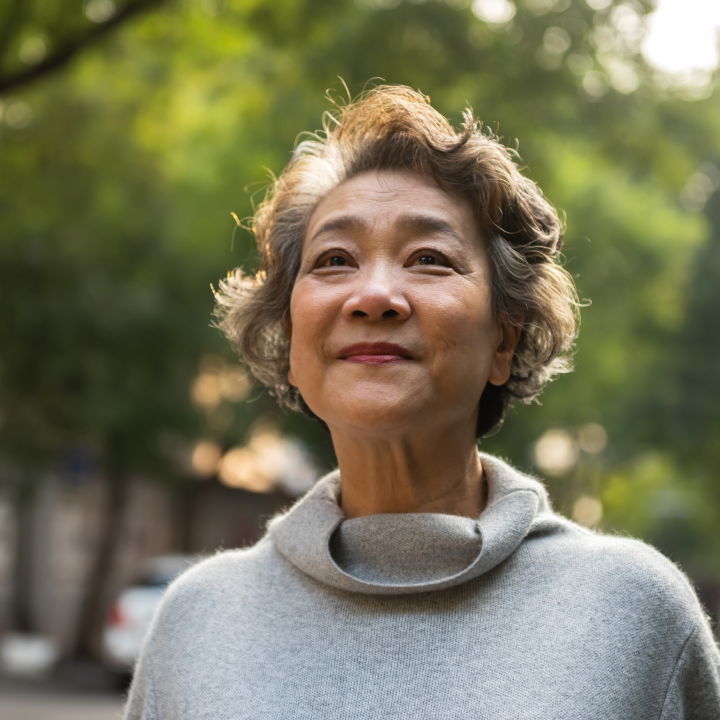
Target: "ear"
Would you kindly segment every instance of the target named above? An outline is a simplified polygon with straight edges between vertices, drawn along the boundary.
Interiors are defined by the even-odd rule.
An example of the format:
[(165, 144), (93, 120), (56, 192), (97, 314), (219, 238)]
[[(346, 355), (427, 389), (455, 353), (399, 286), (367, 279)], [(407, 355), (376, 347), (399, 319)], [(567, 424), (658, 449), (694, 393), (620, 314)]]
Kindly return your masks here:
[[(289, 308), (283, 316), (282, 321), (283, 326), (289, 341), (291, 341), (292, 335), (292, 321)], [(293, 386), (297, 387), (296, 383), (293, 376), (292, 369), (288, 369), (288, 382)]]
[(514, 324), (504, 323), (500, 325), (500, 339), (498, 345), (492, 364), (488, 380), (492, 385), (501, 386), (510, 378), (513, 357), (522, 332), (523, 326), (522, 321), (518, 324)]

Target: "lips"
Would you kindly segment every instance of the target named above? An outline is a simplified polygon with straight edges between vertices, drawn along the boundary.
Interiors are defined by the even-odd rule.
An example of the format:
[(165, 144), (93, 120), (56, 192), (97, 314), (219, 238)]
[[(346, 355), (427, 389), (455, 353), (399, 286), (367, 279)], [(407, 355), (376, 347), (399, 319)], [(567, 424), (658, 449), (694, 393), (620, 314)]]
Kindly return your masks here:
[(380, 342), (372, 343), (359, 343), (343, 348), (338, 355), (340, 359), (359, 364), (378, 365), (394, 364), (411, 360), (412, 356), (406, 348), (396, 344)]

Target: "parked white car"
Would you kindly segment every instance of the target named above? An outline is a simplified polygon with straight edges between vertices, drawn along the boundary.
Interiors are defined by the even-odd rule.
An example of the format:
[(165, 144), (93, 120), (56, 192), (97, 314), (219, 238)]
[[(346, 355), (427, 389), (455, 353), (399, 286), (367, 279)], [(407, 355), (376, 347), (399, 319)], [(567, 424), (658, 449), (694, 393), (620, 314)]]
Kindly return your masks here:
[(114, 672), (124, 674), (131, 672), (139, 655), (143, 640), (156, 609), (169, 583), (187, 569), (204, 558), (203, 556), (187, 555), (167, 555), (150, 559), (146, 564), (139, 582), (122, 590), (110, 607), (103, 635), (103, 658), (107, 667)]

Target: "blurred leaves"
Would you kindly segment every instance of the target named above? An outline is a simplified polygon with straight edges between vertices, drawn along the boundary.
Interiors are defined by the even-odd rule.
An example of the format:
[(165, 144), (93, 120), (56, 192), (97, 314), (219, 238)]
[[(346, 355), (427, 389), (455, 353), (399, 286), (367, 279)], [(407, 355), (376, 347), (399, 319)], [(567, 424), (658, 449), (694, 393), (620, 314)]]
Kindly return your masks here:
[[(203, 354), (231, 355), (217, 332), (209, 328), (212, 299), (208, 286), (236, 265), (257, 262), (250, 238), (235, 228), (229, 212), (248, 217), (270, 174), (282, 171), (300, 131), (318, 129), (328, 90), (339, 101), (360, 91), (368, 81), (406, 83), (430, 95), (434, 105), (458, 124), (466, 103), (512, 147), (517, 145), (527, 172), (567, 216), (566, 264), (591, 305), (584, 310), (575, 373), (550, 386), (539, 405), (513, 410), (502, 432), (482, 445), (531, 469), (533, 444), (546, 430), (599, 423), (608, 431), (609, 445), (600, 455), (580, 459), (576, 475), (551, 479), (550, 487), (560, 507), (569, 513), (576, 497), (590, 493), (605, 503), (604, 527), (654, 537), (669, 521), (651, 513), (653, 492), (684, 492), (701, 499), (695, 525), (708, 548), (716, 546), (720, 501), (713, 478), (720, 459), (716, 312), (720, 237), (716, 193), (693, 212), (678, 199), (702, 163), (720, 159), (719, 92), (673, 92), (657, 84), (639, 53), (638, 37), (649, 2), (616, 2), (596, 11), (582, 0), (516, 2), (514, 18), (505, 24), (484, 22), (478, 5), (463, 1), (391, 2), (387, 0), (184, 0), (148, 13), (85, 49), (70, 68), (2, 99), (0, 134), (0, 413), (0, 453), (7, 458), (46, 457), (48, 464), (73, 445), (86, 444), (101, 458), (108, 433), (121, 428), (132, 440), (133, 466), (153, 468), (161, 477), (174, 472), (157, 451), (159, 436), (198, 439), (209, 434), (227, 445), (242, 439), (256, 416), (269, 412), (331, 459), (332, 452), (322, 430), (299, 417), (279, 414), (266, 394), (253, 389), (248, 402), (225, 408), (223, 424), (194, 410), (188, 394)], [(33, 37), (45, 43), (47, 57), (76, 33), (95, 32), (86, 3), (23, 3), (23, 20), (4, 41), (0, 78), (29, 70), (19, 51)], [(0, 27), (7, 28), (12, 2), (0, 6)], [(39, 44), (26, 46), (26, 60), (39, 57)], [(697, 548), (696, 541), (678, 541), (683, 548)]]
[(63, 67), (83, 50), (138, 14), (160, 4), (164, 0), (127, 0), (118, 4), (112, 0), (4, 0), (0, 5), (0, 93), (23, 86)]

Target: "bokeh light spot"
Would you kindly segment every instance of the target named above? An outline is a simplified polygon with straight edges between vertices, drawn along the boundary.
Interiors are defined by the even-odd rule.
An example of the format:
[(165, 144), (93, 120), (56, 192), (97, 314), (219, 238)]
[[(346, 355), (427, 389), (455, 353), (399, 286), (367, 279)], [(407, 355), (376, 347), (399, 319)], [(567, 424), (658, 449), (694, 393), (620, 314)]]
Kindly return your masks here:
[(591, 71), (586, 74), (582, 83), (583, 88), (588, 95), (593, 98), (599, 98), (607, 94), (609, 87), (607, 80), (602, 73), (595, 71)]
[(542, 471), (550, 475), (562, 475), (574, 467), (578, 458), (578, 446), (567, 431), (554, 429), (546, 432), (536, 443), (534, 449), (535, 462)]
[(569, 34), (562, 28), (552, 26), (545, 30), (543, 38), (543, 46), (548, 53), (561, 54), (570, 49), (571, 41)]
[(582, 496), (575, 501), (573, 508), (573, 519), (578, 523), (586, 527), (594, 527), (601, 521), (603, 514), (603, 507), (601, 501), (595, 497), (587, 496)]
[(33, 113), (29, 104), (20, 100), (9, 103), (5, 109), (4, 114), (5, 121), (8, 126), (14, 129), (22, 129), (28, 126), (31, 122), (33, 117)]
[(41, 38), (36, 37), (25, 40), (22, 44), (19, 51), (20, 59), (26, 64), (31, 65), (35, 65), (40, 63), (45, 58), (47, 50), (45, 42)]
[(603, 451), (607, 445), (608, 441), (608, 436), (604, 427), (598, 423), (588, 423), (581, 427), (578, 433), (578, 444), (583, 451), (589, 454), (597, 454)]
[(273, 488), (273, 480), (261, 463), (260, 459), (250, 448), (237, 447), (230, 450), (223, 456), (219, 466), (219, 477), (222, 483), (229, 487), (248, 490), (252, 492), (263, 493), (270, 492)]
[(490, 24), (502, 25), (510, 21), (516, 15), (516, 6), (509, 0), (475, 0), (472, 4), (472, 11), (478, 18)]
[(549, 12), (554, 9), (556, 4), (553, 0), (526, 0), (525, 5), (530, 12), (536, 16), (540, 16)]
[(213, 476), (216, 472), (221, 458), (222, 452), (220, 446), (214, 441), (204, 440), (197, 443), (192, 453), (191, 460), (191, 464), (194, 472), (201, 478), (208, 478)]
[(720, 29), (720, 3), (716, 0), (659, 0), (655, 11), (647, 19), (647, 32), (642, 43), (642, 52), (649, 63), (665, 73), (675, 77), (676, 83), (690, 82), (693, 69), (705, 71), (709, 81), (709, 73), (717, 67), (720, 60), (718, 45), (718, 33)]
[(116, 11), (116, 6), (112, 0), (89, 0), (84, 7), (85, 14), (90, 21), (99, 24), (106, 22), (114, 16)]
[(214, 373), (205, 372), (196, 377), (191, 386), (191, 398), (194, 404), (199, 408), (207, 410), (216, 407), (220, 402), (222, 398), (222, 393), (220, 381), (220, 376)]
[(593, 62), (590, 56), (584, 53), (574, 53), (569, 55), (566, 62), (569, 68), (574, 75), (582, 76), (591, 71), (593, 67)]
[(592, 9), (597, 10), (603, 10), (610, 6), (613, 0), (586, 0), (586, 4)]

